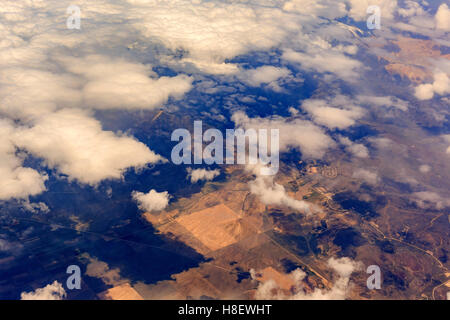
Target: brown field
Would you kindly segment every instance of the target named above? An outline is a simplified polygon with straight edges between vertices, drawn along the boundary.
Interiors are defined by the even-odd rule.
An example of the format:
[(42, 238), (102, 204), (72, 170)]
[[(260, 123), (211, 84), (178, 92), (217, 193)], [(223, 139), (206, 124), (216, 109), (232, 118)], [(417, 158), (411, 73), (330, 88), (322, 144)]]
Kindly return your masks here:
[(240, 216), (223, 204), (222, 204), (179, 217), (175, 221), (185, 228), (188, 231), (204, 245), (212, 251), (214, 251), (230, 245), (237, 242), (244, 236), (249, 233), (248, 230)]
[(136, 290), (131, 287), (129, 283), (124, 283), (124, 284), (114, 287), (103, 292), (99, 294), (99, 298), (106, 300), (143, 300), (142, 296), (138, 294)]

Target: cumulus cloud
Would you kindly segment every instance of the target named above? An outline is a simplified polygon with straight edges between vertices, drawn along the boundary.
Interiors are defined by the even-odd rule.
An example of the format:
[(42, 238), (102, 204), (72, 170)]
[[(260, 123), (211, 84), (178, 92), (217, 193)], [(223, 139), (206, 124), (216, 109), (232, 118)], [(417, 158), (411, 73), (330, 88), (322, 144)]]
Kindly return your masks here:
[(419, 171), (422, 173), (427, 173), (431, 171), (431, 167), (428, 165), (422, 165), (419, 167)]
[[(65, 6), (57, 1), (21, 2), (6, 0), (2, 4), (2, 18), (0, 52), (0, 99), (2, 114), (23, 124), (14, 136), (14, 146), (44, 159), (48, 166), (80, 182), (94, 185), (104, 179), (120, 178), (128, 167), (139, 167), (161, 159), (131, 137), (101, 131), (91, 113), (63, 110), (83, 108), (98, 109), (146, 109), (160, 106), (171, 98), (178, 99), (192, 87), (193, 78), (182, 73), (175, 76), (160, 76), (151, 68), (156, 64), (168, 65), (179, 71), (193, 70), (191, 65), (201, 72), (238, 74), (244, 69), (228, 60), (253, 51), (268, 50), (285, 45), (290, 42), (301, 43), (293, 35), (301, 36), (302, 23), (311, 21), (309, 14), (298, 12), (294, 3), (283, 8), (252, 3), (187, 1), (183, 0), (163, 1), (119, 0), (115, 2), (100, 0), (94, 4), (85, 0), (78, 1), (83, 13), (82, 32), (68, 31), (64, 23), (54, 23), (66, 20)], [(252, 70), (246, 70), (241, 76), (244, 82), (254, 86), (265, 85), (278, 91), (280, 79), (291, 77), (289, 69), (265, 65)], [(309, 137), (326, 138), (321, 141), (300, 143), (305, 156), (320, 156), (325, 146), (334, 143), (312, 123), (296, 121), (295, 125)], [(27, 192), (16, 191), (4, 195), (3, 198), (21, 197), (42, 192), (45, 177), (32, 169), (16, 166), (8, 171), (27, 171), (36, 189), (23, 187)], [(333, 46), (334, 54), (355, 54), (356, 46)], [(318, 7), (310, 0), (309, 7), (319, 15), (324, 15), (329, 2), (324, 0)], [(120, 159), (119, 154), (133, 154), (133, 159)], [(65, 118), (71, 112), (79, 115), (73, 115), (74, 124)], [(337, 5), (342, 15), (346, 5)], [(53, 19), (44, 19), (50, 12)], [(79, 142), (71, 141), (76, 135)], [(87, 128), (86, 132), (74, 132)], [(325, 42), (317, 47), (324, 48)], [(39, 135), (44, 135), (39, 143)], [(61, 126), (56, 125), (60, 118)]]
[(137, 168), (163, 160), (146, 146), (130, 136), (102, 130), (100, 123), (94, 119), (93, 113), (78, 109), (149, 109), (161, 106), (170, 99), (178, 99), (191, 89), (193, 79), (182, 73), (172, 76), (159, 76), (147, 58), (133, 50), (132, 44), (140, 37), (124, 8), (129, 5), (126, 0), (110, 1), (100, 0), (96, 2), (81, 0), (77, 3), (82, 9), (82, 33), (66, 29), (66, 4), (56, 1), (20, 1), (4, 0), (0, 9), (0, 101), (1, 128), (2, 134), (0, 169), (3, 178), (0, 184), (0, 199), (23, 198), (44, 192), (47, 176), (31, 168), (24, 168), (22, 164), (25, 156), (29, 154), (42, 159), (47, 166), (77, 182), (95, 185), (105, 179), (120, 179), (127, 168)]
[[(166, 50), (162, 60), (171, 66), (194, 72), (201, 72), (213, 74), (238, 74), (241, 70), (237, 63), (230, 62), (234, 57), (254, 51), (266, 51), (275, 48), (289, 47), (292, 43), (305, 45), (308, 53), (297, 57), (286, 55), (286, 60), (295, 60), (302, 59), (305, 65), (320, 72), (334, 72), (348, 79), (357, 77), (356, 69), (363, 65), (347, 57), (342, 53), (353, 54), (357, 52), (357, 46), (322, 48), (316, 49), (305, 41), (302, 25), (314, 24), (327, 23), (322, 17), (333, 18), (346, 15), (346, 2), (327, 1), (289, 1), (285, 3), (273, 3), (266, 5), (257, 1), (248, 2), (234, 1), (229, 2), (207, 1), (188, 1), (184, 0), (162, 1), (128, 0), (133, 6), (126, 11), (135, 23), (134, 26), (145, 38), (162, 44)], [(339, 27), (327, 25), (326, 28), (335, 32)], [(311, 28), (307, 32), (314, 33)], [(312, 18), (311, 14), (318, 15)]]
[[(334, 19), (350, 14), (355, 20), (366, 16), (367, 1), (294, 0), (282, 2), (272, 1), (268, 4), (255, 1), (193, 1), (183, 0), (163, 1), (131, 0), (99, 1), (80, 0), (76, 3), (82, 8), (82, 33), (66, 29), (66, 4), (56, 0), (42, 1), (25, 1), (3, 0), (0, 10), (0, 93), (1, 115), (20, 124), (20, 128), (13, 127), (6, 159), (0, 166), (15, 190), (0, 192), (1, 199), (38, 194), (44, 190), (46, 176), (30, 168), (23, 168), (21, 158), (15, 153), (19, 148), (45, 160), (47, 165), (77, 181), (94, 185), (104, 179), (120, 179), (127, 168), (139, 167), (162, 159), (132, 137), (101, 130), (101, 126), (91, 113), (75, 109), (149, 109), (161, 106), (171, 99), (179, 99), (195, 85), (194, 78), (200, 77), (199, 73), (228, 74), (252, 86), (265, 85), (278, 91), (281, 81), (292, 76), (287, 68), (267, 65), (243, 72), (243, 66), (232, 59), (253, 52), (278, 50), (283, 53), (281, 65), (287, 62), (297, 67), (352, 81), (358, 78), (364, 65), (352, 56), (357, 53), (359, 47), (340, 41), (350, 39), (347, 31), (323, 18)], [(287, 122), (283, 118), (246, 119), (243, 124), (280, 127), (282, 149), (298, 148), (305, 158), (320, 158), (334, 142), (321, 127), (309, 121), (297, 119)], [(310, 113), (324, 125), (333, 126), (329, 116), (339, 118), (338, 128), (358, 119), (358, 110), (341, 106), (327, 106), (335, 109), (318, 109)], [(371, 4), (379, 4), (383, 11), (383, 17), (389, 17), (397, 1), (374, 0)], [(175, 72), (175, 76), (161, 76), (159, 66), (169, 67)], [(132, 154), (129, 160), (122, 154)], [(329, 37), (339, 40), (335, 44)]]
[(366, 169), (362, 169), (362, 168), (354, 171), (352, 176), (353, 178), (362, 180), (369, 184), (374, 185), (376, 185), (380, 180), (380, 179), (377, 173)]
[(19, 252), (23, 247), (23, 245), (17, 242), (11, 242), (0, 238), (0, 252), (6, 252), (15, 255), (17, 255)]
[(400, 16), (405, 17), (409, 17), (426, 14), (426, 13), (420, 4), (420, 3), (410, 0), (406, 0), (403, 7), (399, 7), (397, 11)]
[(289, 196), (283, 186), (274, 182), (272, 176), (257, 176), (255, 180), (250, 182), (249, 183), (250, 192), (255, 195), (259, 197), (262, 202), (267, 205), (272, 205), (285, 206), (303, 213), (310, 214), (314, 208), (311, 204), (304, 201), (295, 199)]
[(449, 29), (449, 20), (450, 12), (447, 4), (442, 3), (434, 16), (429, 10), (430, 6), (425, 0), (420, 2), (411, 0), (403, 0), (401, 3), (403, 7), (398, 7), (397, 12), (399, 16), (403, 18), (401, 22), (396, 22), (394, 27), (402, 30), (422, 34), (446, 45), (446, 33)]
[(436, 28), (439, 29), (446, 31), (450, 31), (450, 10), (447, 4), (444, 3), (439, 6), (435, 16)]
[[(124, 47), (137, 36), (130, 36), (133, 23), (125, 24), (123, 19), (117, 19), (119, 13), (123, 14), (126, 1), (111, 2), (99, 0), (96, 4), (83, 0), (76, 4), (82, 7), (84, 32), (72, 32), (66, 28), (64, 23), (54, 22), (66, 20), (65, 6), (57, 1), (35, 2), (21, 2), (5, 0), (5, 13), (17, 13), (6, 22), (8, 27), (0, 29), (1, 38), (6, 40), (0, 47), (0, 66), (3, 70), (0, 74), (0, 101), (5, 111), (12, 116), (38, 115), (61, 107), (124, 108), (148, 109), (165, 103), (169, 97), (179, 98), (191, 88), (192, 79), (182, 74), (172, 77), (160, 77), (152, 71), (152, 64), (140, 62), (142, 58), (122, 52)], [(25, 17), (30, 23), (26, 24), (21, 20)], [(52, 19), (41, 18), (50, 14)]]
[(367, 8), (370, 6), (375, 5), (379, 6), (381, 10), (381, 15), (383, 19), (393, 19), (394, 15), (398, 8), (397, 0), (347, 0), (346, 2), (350, 5), (349, 16), (357, 20), (366, 20), (367, 16), (368, 16), (367, 12)]
[(81, 93), (76, 89), (80, 82), (75, 77), (65, 74), (56, 74), (50, 71), (25, 68), (3, 68), (0, 74), (0, 102), (2, 106), (2, 111), (11, 117), (26, 120), (54, 111), (60, 106), (75, 107), (81, 104), (82, 100)]
[(266, 84), (274, 90), (279, 91), (280, 89), (278, 81), (281, 78), (285, 78), (291, 75), (291, 73), (288, 69), (284, 68), (280, 68), (272, 66), (263, 66), (258, 68), (254, 69), (245, 70), (240, 73), (238, 77), (245, 83), (251, 86), (256, 87)]
[(36, 156), (44, 159), (46, 164), (51, 168), (56, 168), (60, 173), (68, 175), (70, 179), (75, 179), (83, 183), (94, 185), (105, 179), (117, 179), (121, 178), (125, 170), (130, 167), (143, 167), (149, 163), (155, 163), (164, 160), (161, 156), (157, 155), (142, 143), (127, 135), (118, 135), (110, 131), (103, 131), (100, 122), (90, 117), (87, 112), (77, 109), (64, 109), (48, 115), (37, 120), (34, 126), (18, 128), (14, 135), (14, 143), (18, 146), (27, 150)]
[(415, 95), (417, 99), (422, 100), (428, 100), (433, 98), (435, 94), (441, 95), (450, 94), (450, 82), (449, 78), (447, 74), (443, 72), (438, 72), (434, 74), (434, 83), (422, 84), (415, 88)]
[(320, 158), (324, 155), (328, 148), (333, 147), (335, 143), (321, 128), (309, 121), (298, 119), (287, 121), (287, 119), (279, 117), (261, 118), (249, 118), (244, 112), (237, 112), (233, 114), (232, 119), (237, 126), (247, 129), (253, 129), (257, 130), (262, 129), (279, 129), (280, 135), (279, 147), (281, 152), (289, 151), (292, 148), (297, 148), (301, 151), (303, 158)]
[(345, 137), (339, 137), (339, 142), (344, 145), (347, 151), (353, 155), (358, 158), (368, 158), (369, 156), (369, 151), (367, 147), (362, 144), (356, 143), (352, 141), (349, 138)]
[(295, 116), (299, 114), (299, 110), (297, 110), (297, 109), (293, 107), (289, 107), (289, 108), (288, 110), (291, 115), (291, 116)]
[(188, 177), (190, 177), (190, 179), (191, 183), (195, 183), (201, 180), (205, 180), (208, 181), (212, 180), (219, 175), (220, 175), (220, 170), (218, 169), (213, 170), (201, 169), (197, 169), (191, 170), (193, 169), (188, 170)]
[(333, 50), (333, 47), (325, 48), (316, 47), (310, 46), (306, 52), (295, 51), (291, 49), (286, 49), (283, 54), (282, 58), (292, 63), (299, 63), (303, 69), (315, 71), (321, 73), (330, 73), (344, 80), (351, 82), (355, 82), (361, 77), (359, 72), (363, 67), (362, 63), (357, 60), (350, 58), (338, 50)]
[(191, 89), (191, 84), (193, 79), (184, 75), (180, 75), (173, 77), (159, 77), (151, 70), (151, 66), (130, 62), (120, 58), (111, 58), (99, 55), (90, 55), (82, 58), (60, 58), (66, 68), (73, 74), (80, 75), (83, 83), (81, 91), (82, 97), (85, 104), (93, 108), (110, 109), (110, 108), (133, 109), (149, 109), (161, 106), (164, 103), (171, 97), (178, 99)]
[(139, 209), (150, 212), (155, 211), (160, 211), (166, 208), (169, 202), (170, 197), (167, 191), (163, 192), (158, 192), (152, 188), (148, 193), (144, 193), (136, 191), (132, 191), (132, 197), (138, 204)]
[(22, 199), (26, 199), (30, 196), (39, 194), (46, 190), (45, 182), (48, 178), (45, 173), (41, 173), (31, 168), (23, 167), (24, 155), (20, 156), (17, 152), (16, 146), (14, 145), (13, 140), (15, 132), (15, 128), (11, 122), (0, 119), (0, 176), (2, 177), (0, 180), (0, 200), (7, 200), (11, 198)]
[(356, 124), (358, 120), (362, 118), (366, 114), (366, 110), (372, 107), (395, 108), (404, 111), (408, 111), (408, 104), (406, 101), (390, 96), (382, 96), (360, 95), (353, 98), (339, 94), (338, 95), (325, 99), (317, 99), (313, 98), (302, 101), (301, 108), (309, 114), (314, 122), (330, 129), (346, 129)]
[(53, 283), (46, 286), (42, 288), (38, 288), (34, 291), (28, 292), (21, 292), (21, 300), (63, 300), (66, 296), (66, 292), (61, 283), (54, 281)]
[(20, 202), (21, 205), (24, 210), (34, 213), (46, 213), (50, 212), (50, 210), (47, 205), (43, 202), (39, 202), (35, 203), (29, 201), (29, 199), (25, 199)]
[(392, 144), (393, 146), (393, 142), (391, 139), (383, 137), (370, 137), (369, 140), (372, 143), (379, 149), (386, 149), (391, 148)]
[(415, 95), (417, 99), (422, 100), (427, 100), (431, 99), (436, 95), (444, 96), (450, 94), (450, 61), (447, 59), (431, 59), (430, 62), (434, 69), (433, 74), (433, 83), (428, 83), (422, 84), (416, 87), (415, 88)]
[(285, 206), (308, 215), (314, 212), (320, 211), (320, 209), (313, 204), (302, 200), (295, 199), (288, 195), (284, 187), (274, 181), (274, 175), (263, 175), (261, 168), (265, 166), (258, 164), (246, 164), (245, 170), (256, 176), (255, 180), (249, 182), (248, 185), (251, 193), (259, 197), (261, 202), (267, 205)]
[(424, 191), (420, 192), (416, 192), (411, 195), (412, 196), (412, 200), (411, 201), (417, 205), (419, 207), (423, 209), (435, 209), (440, 210), (450, 206), (450, 199), (445, 198), (434, 192), (428, 191)]
[[(82, 58), (55, 57), (63, 67), (59, 74), (45, 70), (39, 70), (20, 68), (5, 68), (0, 76), (0, 101), (4, 107), (3, 111), (14, 117), (18, 117), (28, 119), (57, 109), (61, 106), (100, 109), (150, 109), (162, 106), (170, 97), (178, 99), (191, 89), (192, 78), (184, 75), (180, 75), (173, 77), (159, 77), (151, 70), (151, 66), (101, 55), (89, 55)], [(49, 65), (48, 68), (56, 68), (56, 65)]]
[(345, 129), (355, 124), (357, 119), (361, 118), (364, 114), (362, 109), (354, 105), (347, 99), (342, 96), (339, 96), (328, 101), (320, 99), (309, 99), (303, 102), (301, 107), (310, 114), (314, 121), (331, 129)]
[(361, 95), (356, 98), (359, 104), (366, 104), (371, 106), (380, 107), (387, 107), (385, 108), (393, 107), (398, 109), (402, 111), (407, 111), (408, 109), (408, 104), (406, 101), (390, 96), (373, 96)]
[(289, 293), (282, 289), (274, 280), (270, 279), (270, 280), (260, 283), (255, 294), (255, 299), (266, 300), (342, 300), (346, 299), (351, 286), (350, 278), (352, 274), (362, 268), (362, 263), (354, 261), (346, 257), (338, 259), (331, 258), (327, 261), (327, 265), (334, 271), (336, 277), (337, 277), (330, 289), (320, 289), (316, 288), (310, 292), (305, 291), (302, 282), (307, 274), (300, 269), (295, 270), (288, 275), (292, 280), (294, 284)]
[(193, 65), (200, 71), (215, 74), (228, 74), (237, 73), (239, 69), (232, 63), (225, 62), (226, 60), (252, 51), (263, 50), (268, 50), (278, 45), (292, 32), (298, 32), (300, 24), (296, 16), (290, 15), (275, 7), (254, 4), (250, 5), (234, 1), (230, 2), (188, 1), (184, 0), (162, 1), (128, 0), (134, 7), (128, 11), (134, 19), (141, 22), (135, 26), (146, 37), (160, 41), (165, 47), (174, 52), (182, 50), (182, 57), (171, 61), (176, 64)]
[(287, 11), (317, 16), (324, 17), (331, 19), (342, 17), (346, 15), (347, 11), (346, 6), (344, 2), (325, 0), (292, 0), (286, 1), (283, 5), (283, 9)]
[(449, 145), (446, 150), (446, 154), (450, 155), (450, 134), (446, 134), (448, 135), (443, 135), (441, 136), (444, 141), (448, 144), (449, 144)]
[(105, 284), (115, 286), (119, 284), (121, 279), (120, 272), (120, 268), (112, 268), (106, 263), (97, 259), (96, 257), (92, 257), (87, 253), (81, 254), (81, 258), (87, 262), (86, 269), (86, 275), (93, 277), (102, 279)]

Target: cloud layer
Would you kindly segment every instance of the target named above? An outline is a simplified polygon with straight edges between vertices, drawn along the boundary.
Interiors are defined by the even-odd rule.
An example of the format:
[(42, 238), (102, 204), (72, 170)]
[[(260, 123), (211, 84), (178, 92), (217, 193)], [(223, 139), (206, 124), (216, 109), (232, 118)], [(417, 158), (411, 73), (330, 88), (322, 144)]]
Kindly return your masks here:
[(21, 300), (62, 300), (66, 295), (65, 289), (63, 288), (62, 284), (55, 280), (53, 283), (46, 286), (42, 288), (38, 288), (34, 291), (28, 292), (21, 292)]
[(150, 212), (156, 211), (160, 211), (166, 208), (169, 202), (170, 197), (167, 191), (163, 192), (158, 192), (152, 188), (148, 193), (144, 193), (136, 191), (133, 191), (132, 196), (133, 200), (137, 202), (139, 209)]

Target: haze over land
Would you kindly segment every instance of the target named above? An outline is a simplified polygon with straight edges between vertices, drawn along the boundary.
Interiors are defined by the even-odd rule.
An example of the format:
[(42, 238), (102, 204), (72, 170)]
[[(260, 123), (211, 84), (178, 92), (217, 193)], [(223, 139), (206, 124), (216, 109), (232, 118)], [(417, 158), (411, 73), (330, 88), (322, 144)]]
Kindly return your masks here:
[[(175, 0), (79, 0), (76, 4), (81, 10), (80, 30), (67, 28), (70, 2), (55, 0), (3, 0), (0, 9), (0, 256), (0, 299), (205, 299), (446, 299), (449, 284), (450, 98), (450, 8), (444, 1), (376, 0), (231, 0), (227, 1)], [(192, 132), (195, 120), (224, 133), (226, 129), (278, 129), (280, 133), (280, 168), (275, 176), (263, 176), (255, 166), (218, 164), (176, 165), (171, 161), (172, 132), (182, 127)], [(382, 272), (381, 290), (368, 290), (366, 267), (377, 264)], [(71, 265), (81, 266), (81, 290), (68, 289), (66, 269)], [(379, 30), (367, 28), (368, 6), (380, 7), (381, 23)]]

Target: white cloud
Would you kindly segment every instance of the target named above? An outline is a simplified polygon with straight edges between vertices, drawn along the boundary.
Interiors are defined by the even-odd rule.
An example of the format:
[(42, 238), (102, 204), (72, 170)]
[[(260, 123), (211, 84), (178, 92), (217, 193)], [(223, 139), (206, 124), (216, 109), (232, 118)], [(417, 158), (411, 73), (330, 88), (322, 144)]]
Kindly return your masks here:
[(291, 115), (291, 116), (295, 116), (298, 115), (299, 111), (295, 108), (293, 107), (289, 107), (289, 108), (288, 110)]
[(361, 269), (362, 268), (362, 264), (360, 262), (354, 261), (349, 258), (345, 257), (337, 259), (335, 258), (330, 258), (327, 263), (329, 267), (330, 267), (340, 276), (346, 278), (350, 277), (351, 274), (356, 271)]
[(238, 78), (242, 81), (251, 86), (257, 87), (263, 84), (267, 84), (271, 87), (276, 90), (280, 90), (279, 87), (278, 80), (281, 78), (285, 78), (291, 75), (291, 73), (288, 69), (284, 68), (280, 68), (271, 66), (264, 66), (254, 69), (244, 70), (239, 74)]
[(415, 92), (415, 96), (420, 100), (428, 100), (433, 98), (435, 94), (444, 95), (450, 93), (450, 82), (449, 78), (447, 74), (443, 72), (439, 72), (434, 74), (434, 82), (430, 84), (423, 84), (416, 87)]
[(297, 17), (274, 7), (255, 4), (251, 5), (235, 2), (192, 1), (181, 0), (163, 1), (127, 0), (134, 5), (129, 11), (130, 15), (140, 23), (135, 25), (142, 34), (150, 39), (157, 39), (167, 48), (174, 51), (181, 49), (184, 53), (182, 58), (174, 62), (194, 65), (201, 71), (211, 73), (235, 73), (239, 70), (231, 63), (225, 63), (226, 60), (251, 51), (268, 50), (278, 45), (293, 31), (298, 31), (300, 26)]
[(450, 134), (446, 134), (448, 135), (443, 135), (441, 136), (445, 143), (449, 144), (449, 145), (446, 150), (446, 154), (449, 154), (450, 156)]
[(82, 76), (83, 81), (83, 86), (81, 90), (83, 99), (86, 105), (92, 108), (96, 108), (107, 109), (111, 108), (132, 109), (150, 109), (161, 106), (164, 103), (171, 97), (179, 99), (188, 91), (191, 89), (191, 84), (193, 79), (184, 75), (180, 75), (173, 77), (159, 77), (151, 70), (151, 66), (137, 63), (133, 63), (119, 58), (112, 59), (101, 55), (89, 55), (81, 59), (77, 58), (60, 58), (64, 63), (65, 67), (72, 73)]
[(16, 242), (10, 242), (6, 240), (0, 238), (0, 252), (7, 252), (17, 256), (19, 252), (23, 247), (24, 246), (20, 243)]
[(357, 20), (364, 21), (368, 18), (367, 9), (370, 6), (375, 5), (379, 6), (381, 10), (381, 15), (382, 19), (393, 19), (395, 13), (398, 8), (397, 0), (345, 0), (350, 5), (349, 16)]
[(263, 203), (267, 205), (272, 205), (285, 206), (303, 213), (310, 214), (313, 210), (313, 205), (304, 201), (295, 199), (289, 196), (283, 186), (274, 182), (272, 176), (257, 176), (255, 180), (250, 182), (249, 183), (250, 192), (258, 196)]
[(144, 193), (133, 190), (132, 197), (138, 204), (139, 209), (150, 212), (155, 211), (160, 211), (166, 208), (169, 202), (170, 197), (167, 191), (163, 192), (158, 192), (152, 188), (148, 193)]
[(422, 173), (427, 173), (431, 171), (431, 167), (428, 165), (422, 165), (419, 167), (419, 171)]
[(450, 10), (447, 4), (443, 3), (444, 4), (441, 4), (437, 11), (435, 16), (436, 28), (439, 29), (446, 31), (450, 31)]
[(120, 275), (120, 268), (112, 268), (106, 263), (97, 259), (96, 257), (91, 257), (87, 252), (81, 255), (82, 259), (88, 262), (86, 266), (86, 275), (93, 277), (102, 279), (103, 282), (108, 285), (116, 286), (120, 284), (121, 280), (123, 280)]
[(34, 213), (46, 213), (50, 212), (50, 210), (47, 205), (43, 202), (39, 202), (35, 203), (29, 201), (29, 199), (25, 199), (20, 202), (21, 205), (24, 210)]
[(306, 292), (302, 283), (307, 274), (300, 269), (295, 270), (288, 275), (292, 280), (294, 284), (289, 293), (285, 291), (283, 291), (275, 281), (271, 279), (267, 281), (260, 283), (256, 291), (255, 296), (256, 299), (265, 300), (332, 300), (342, 300), (346, 299), (351, 288), (350, 278), (352, 274), (362, 268), (362, 263), (354, 261), (346, 257), (339, 259), (331, 258), (327, 261), (327, 265), (334, 271), (337, 278), (330, 289), (320, 289), (316, 288), (311, 292)]
[(369, 151), (367, 147), (362, 144), (359, 144), (352, 141), (349, 138), (345, 137), (339, 137), (339, 142), (345, 146), (347, 151), (349, 152), (356, 157), (361, 158), (368, 158), (369, 156)]
[(436, 208), (434, 209), (440, 210), (450, 206), (450, 199), (444, 198), (442, 197), (438, 194), (434, 192), (428, 191), (424, 191), (420, 192), (416, 192), (411, 195), (412, 197), (412, 202), (416, 203), (420, 208), (425, 209)]
[(274, 176), (261, 174), (262, 170), (261, 170), (264, 166), (260, 164), (253, 165), (251, 164), (246, 164), (245, 170), (250, 172), (256, 176), (255, 180), (249, 182), (248, 185), (251, 193), (259, 197), (261, 202), (267, 205), (285, 206), (308, 215), (312, 213), (320, 211), (318, 207), (311, 203), (301, 200), (295, 199), (288, 195), (284, 187), (274, 181)]
[(355, 170), (352, 176), (353, 178), (362, 180), (372, 185), (376, 185), (380, 180), (380, 179), (377, 173), (375, 172), (364, 169), (359, 169)]
[(195, 183), (201, 180), (204, 180), (208, 181), (212, 180), (219, 175), (220, 175), (220, 170), (217, 169), (213, 170), (201, 169), (197, 169), (191, 170), (193, 169), (189, 170), (188, 171), (188, 177), (190, 177), (190, 179), (191, 183)]
[(347, 13), (346, 7), (344, 2), (337, 1), (323, 0), (291, 0), (284, 3), (283, 9), (287, 11), (299, 13), (324, 17), (332, 19), (345, 16)]
[(408, 104), (406, 101), (390, 96), (371, 96), (359, 95), (361, 96), (357, 96), (357, 101), (362, 104), (366, 104), (378, 107), (393, 107), (398, 109), (402, 111), (407, 111), (408, 109)]
[(320, 73), (331, 73), (338, 77), (350, 82), (356, 82), (361, 76), (360, 71), (363, 67), (362, 63), (345, 55), (338, 50), (333, 50), (333, 48), (322, 48), (311, 46), (304, 52), (295, 51), (291, 49), (286, 49), (283, 53), (282, 58), (293, 63), (299, 63), (303, 69), (316, 71)]
[(356, 124), (357, 120), (361, 119), (365, 115), (366, 111), (361, 107), (383, 107), (387, 108), (392, 107), (399, 109), (406, 112), (408, 108), (408, 103), (400, 99), (390, 96), (378, 96), (358, 95), (355, 99), (351, 99), (348, 97), (340, 94), (334, 97), (326, 99), (316, 99), (312, 98), (304, 101), (300, 107), (310, 114), (314, 122), (327, 127), (330, 129), (345, 129)]
[(403, 17), (408, 17), (425, 15), (426, 13), (420, 4), (420, 3), (414, 1), (408, 0), (404, 1), (404, 6), (403, 8), (399, 7), (398, 10), (398, 14)]
[(64, 288), (63, 288), (62, 284), (55, 280), (53, 283), (46, 286), (42, 288), (38, 288), (34, 291), (30, 292), (21, 292), (21, 300), (61, 300), (66, 297), (66, 293)]
[(372, 137), (368, 139), (370, 140), (369, 141), (375, 145), (378, 149), (388, 149), (392, 147), (393, 143), (393, 142), (391, 139), (383, 137)]
[[(82, 31), (67, 30), (65, 22), (67, 4), (55, 0), (43, 1), (18, 1), (4, 0), (0, 9), (0, 95), (1, 115), (0, 128), (2, 134), (0, 169), (3, 178), (0, 184), (0, 199), (25, 198), (45, 191), (46, 175), (22, 166), (25, 152), (44, 159), (45, 164), (81, 183), (95, 185), (104, 179), (117, 179), (122, 177), (124, 171), (132, 167), (139, 168), (163, 159), (132, 137), (102, 130), (100, 124), (91, 113), (77, 109), (113, 108), (128, 109), (149, 109), (161, 106), (171, 98), (178, 99), (191, 89), (193, 79), (183, 74), (167, 77), (160, 77), (154, 72), (148, 55), (140, 54), (130, 46), (138, 39), (142, 40), (126, 9), (128, 3), (123, 0), (111, 1), (99, 0), (94, 3), (88, 0), (81, 0), (76, 3), (82, 8)], [(17, 125), (5, 124), (14, 120)], [(133, 157), (123, 157), (130, 153)]]
[(75, 77), (64, 74), (56, 74), (49, 71), (24, 68), (4, 68), (0, 74), (0, 102), (3, 107), (2, 111), (15, 118), (27, 119), (55, 110), (60, 104), (69, 107), (74, 107), (81, 103), (81, 97), (80, 93), (76, 88), (80, 83)]
[[(301, 68), (334, 75), (348, 81), (358, 79), (364, 64), (350, 56), (357, 53), (358, 47), (354, 45), (333, 44), (332, 39), (348, 40), (347, 31), (317, 16), (333, 19), (345, 15), (348, 8), (352, 17), (361, 19), (366, 17), (367, 1), (296, 0), (283, 2), (231, 1), (226, 2), (175, 0), (171, 1), (121, 0), (77, 1), (82, 10), (82, 32), (66, 30), (66, 3), (53, 0), (23, 1), (3, 0), (0, 10), (0, 101), (2, 115), (11, 120), (18, 120), (22, 127), (10, 129), (5, 160), (0, 161), (3, 176), (15, 190), (0, 191), (0, 197), (7, 198), (37, 194), (45, 190), (45, 175), (30, 168), (22, 168), (22, 159), (16, 155), (17, 147), (44, 159), (47, 165), (80, 182), (94, 185), (104, 179), (120, 179), (127, 168), (144, 166), (162, 159), (132, 137), (102, 130), (99, 122), (91, 114), (75, 109), (147, 109), (161, 106), (171, 98), (178, 99), (190, 89), (198, 72), (234, 74), (237, 79), (242, 69), (238, 62), (228, 62), (237, 56), (256, 51), (280, 50), (285, 60), (301, 64)], [(336, 143), (320, 127), (309, 121), (297, 119), (287, 122), (282, 118), (244, 119), (242, 125), (258, 125), (281, 129), (281, 149), (299, 148), (305, 158), (319, 158)], [(277, 90), (280, 79), (291, 76), (286, 68), (267, 66), (248, 71), (244, 80), (251, 85), (267, 84)], [(331, 106), (332, 110), (315, 110), (316, 118), (324, 125), (333, 126), (334, 116), (340, 120), (337, 126), (344, 127), (358, 119), (358, 111), (340, 106)], [(382, 6), (383, 17), (391, 17), (397, 1), (375, 0), (370, 3)], [(168, 66), (181, 73), (175, 76), (159, 77), (152, 67), (157, 65)], [(438, 83), (432, 92), (443, 91)], [(120, 157), (124, 154), (133, 154), (133, 157)]]
[[(113, 59), (106, 56), (96, 55), (91, 55), (81, 58), (73, 58), (59, 57), (57, 58), (66, 68), (58, 74), (45, 70), (40, 70), (21, 68), (6, 68), (0, 75), (0, 101), (9, 115), (16, 117), (27, 118), (40, 115), (45, 112), (50, 112), (62, 107), (74, 107), (100, 109), (150, 109), (162, 106), (171, 97), (178, 99), (191, 89), (192, 78), (182, 75), (174, 77), (157, 77), (151, 70), (151, 66), (119, 59)], [(49, 69), (56, 66), (48, 66)]]
[(21, 199), (25, 199), (29, 196), (36, 195), (46, 190), (45, 182), (48, 178), (45, 173), (41, 173), (31, 168), (22, 167), (23, 161), (23, 156), (21, 156), (16, 153), (17, 149), (13, 143), (13, 136), (15, 129), (13, 125), (8, 121), (0, 119), (0, 177), (0, 200), (7, 200), (11, 198)]
[(299, 119), (295, 119), (291, 121), (287, 121), (287, 119), (279, 117), (267, 118), (249, 118), (244, 112), (237, 112), (233, 114), (232, 119), (238, 127), (242, 127), (247, 129), (251, 128), (256, 130), (261, 129), (279, 129), (280, 135), (279, 147), (281, 152), (289, 151), (292, 148), (297, 148), (301, 151), (304, 158), (321, 158), (329, 148), (335, 145), (335, 142), (319, 127), (313, 124), (312, 122)]
[(421, 5), (430, 7), (426, 1), (418, 2), (410, 0), (404, 0), (403, 8), (398, 7), (397, 12), (403, 19), (404, 21), (394, 23), (396, 29), (417, 33), (433, 38), (436, 42), (441, 43), (445, 46), (448, 44), (446, 32), (450, 31), (450, 11), (447, 4), (442, 3), (434, 16), (426, 9)]
[(68, 175), (70, 179), (75, 179), (83, 183), (94, 185), (105, 179), (120, 179), (127, 168), (134, 167), (142, 168), (149, 163), (154, 163), (164, 160), (161, 156), (157, 155), (142, 143), (127, 135), (117, 135), (110, 131), (103, 131), (100, 122), (92, 118), (84, 111), (76, 109), (63, 109), (38, 119), (33, 127), (21, 127), (16, 130), (13, 140), (18, 147), (26, 149), (34, 155), (44, 159), (49, 168), (56, 168), (61, 173)]
[(433, 77), (434, 78), (432, 83), (421, 84), (415, 88), (415, 95), (417, 99), (422, 100), (428, 100), (433, 98), (436, 94), (442, 96), (450, 94), (450, 61), (446, 59), (435, 59), (430, 61), (434, 68)]
[(310, 114), (315, 122), (321, 125), (323, 125), (331, 129), (345, 129), (355, 124), (358, 119), (362, 117), (364, 113), (362, 109), (354, 105), (347, 99), (341, 96), (328, 101), (319, 99), (309, 99), (303, 102), (301, 107)]

